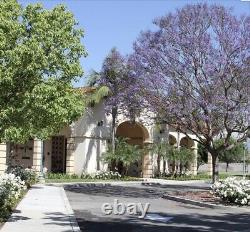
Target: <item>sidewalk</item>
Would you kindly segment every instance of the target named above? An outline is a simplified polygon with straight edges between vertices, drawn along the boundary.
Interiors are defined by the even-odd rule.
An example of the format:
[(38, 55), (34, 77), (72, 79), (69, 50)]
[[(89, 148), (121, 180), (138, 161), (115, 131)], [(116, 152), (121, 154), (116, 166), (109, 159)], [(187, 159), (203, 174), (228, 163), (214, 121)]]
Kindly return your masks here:
[(65, 232), (80, 231), (76, 221), (74, 215), (63, 188), (58, 186), (35, 185), (28, 192), (24, 198), (20, 203), (11, 217), (7, 223), (2, 227), (1, 232), (17, 232), (15, 231), (24, 232)]

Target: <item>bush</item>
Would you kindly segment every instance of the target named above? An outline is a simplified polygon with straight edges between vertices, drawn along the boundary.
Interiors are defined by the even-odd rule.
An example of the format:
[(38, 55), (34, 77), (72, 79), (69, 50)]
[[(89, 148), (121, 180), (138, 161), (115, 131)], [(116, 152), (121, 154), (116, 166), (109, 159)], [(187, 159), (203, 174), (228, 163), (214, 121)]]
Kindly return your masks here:
[(21, 180), (25, 182), (26, 186), (29, 188), (31, 185), (36, 183), (38, 179), (38, 175), (37, 174), (33, 169), (25, 168), (21, 166), (9, 166), (6, 171), (7, 173), (11, 173), (15, 175), (16, 176), (20, 177)]
[(78, 175), (74, 174), (56, 173), (48, 173), (46, 177), (48, 179), (79, 179), (80, 177)]
[(4, 174), (0, 176), (0, 220), (2, 219), (6, 219), (10, 213), (12, 209), (18, 200), (22, 195), (23, 192), (26, 188), (25, 182), (18, 176), (13, 175), (15, 174), (10, 173), (8, 174)]
[(225, 180), (217, 182), (216, 183), (212, 185), (212, 193), (216, 196), (220, 197), (223, 201), (240, 205), (250, 205), (250, 185), (249, 181), (242, 179), (238, 179), (235, 177), (229, 177), (225, 179)]
[(117, 179), (121, 179), (121, 175), (117, 172), (109, 171), (97, 171), (96, 173), (90, 174), (82, 174), (82, 176), (80, 176), (84, 179), (98, 179), (102, 180)]

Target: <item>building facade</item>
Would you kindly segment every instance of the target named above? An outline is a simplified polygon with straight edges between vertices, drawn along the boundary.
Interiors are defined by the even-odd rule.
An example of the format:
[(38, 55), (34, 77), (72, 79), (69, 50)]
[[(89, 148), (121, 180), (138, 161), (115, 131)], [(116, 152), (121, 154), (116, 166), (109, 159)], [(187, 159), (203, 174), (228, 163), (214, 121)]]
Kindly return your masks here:
[[(112, 117), (105, 113), (104, 104), (101, 103), (89, 108), (85, 114), (75, 122), (61, 130), (59, 133), (44, 141), (33, 139), (24, 144), (0, 144), (0, 172), (4, 171), (8, 164), (19, 165), (29, 168), (34, 168), (38, 173), (45, 167), (49, 172), (75, 174), (81, 175), (83, 173), (93, 173), (99, 170), (107, 170), (108, 166), (102, 161), (102, 154), (106, 151), (108, 142), (110, 142), (111, 126)], [(197, 142), (193, 140), (196, 137), (190, 133), (189, 138), (184, 134), (180, 133), (172, 128), (166, 129), (166, 125), (161, 125), (161, 129), (157, 129), (155, 123), (147, 116), (152, 113), (144, 111), (138, 119), (133, 124), (125, 117), (119, 114), (116, 130), (116, 135), (127, 138), (129, 143), (139, 145), (142, 149), (160, 140), (164, 140), (169, 134), (169, 143), (177, 147), (185, 146), (192, 149), (195, 158), (189, 169), (190, 172), (195, 175), (197, 174)], [(129, 175), (149, 178), (153, 176), (157, 166), (157, 155), (149, 152), (143, 156), (141, 162), (130, 166)]]

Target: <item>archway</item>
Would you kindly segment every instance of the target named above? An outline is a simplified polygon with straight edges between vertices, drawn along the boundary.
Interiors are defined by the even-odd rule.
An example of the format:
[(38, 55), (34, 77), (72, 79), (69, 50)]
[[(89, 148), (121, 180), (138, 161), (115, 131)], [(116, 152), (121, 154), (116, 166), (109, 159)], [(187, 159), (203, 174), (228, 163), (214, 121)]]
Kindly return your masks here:
[(194, 158), (193, 156), (193, 158), (192, 162), (189, 161), (185, 167), (186, 169), (190, 170), (193, 174), (197, 173), (197, 153), (196, 155), (197, 150), (195, 149), (193, 148), (195, 148), (195, 144), (193, 140), (187, 137), (183, 137), (180, 141), (180, 147), (186, 148), (192, 150)]
[(177, 141), (175, 137), (174, 136), (170, 134), (169, 137), (169, 145), (174, 146), (178, 145), (177, 144)]
[(183, 147), (191, 149), (194, 147), (194, 141), (191, 139), (187, 137), (183, 137), (180, 141), (180, 147)]
[[(126, 121), (118, 125), (116, 132), (116, 137), (119, 137), (126, 138), (128, 143), (132, 145), (138, 145), (140, 149), (144, 148), (145, 144), (149, 138), (149, 134), (147, 129), (142, 125), (138, 123), (133, 123), (129, 121)], [(145, 170), (144, 163), (145, 165), (145, 161), (146, 157), (148, 160), (148, 155), (145, 154), (143, 159), (143, 163), (142, 161), (136, 162), (129, 166), (128, 173), (129, 176), (140, 177)]]

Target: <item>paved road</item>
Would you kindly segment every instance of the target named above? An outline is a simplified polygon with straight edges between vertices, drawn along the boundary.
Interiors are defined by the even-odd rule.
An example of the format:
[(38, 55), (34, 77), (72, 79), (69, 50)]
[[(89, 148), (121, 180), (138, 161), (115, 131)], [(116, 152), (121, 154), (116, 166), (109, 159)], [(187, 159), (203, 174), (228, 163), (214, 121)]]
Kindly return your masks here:
[[(250, 211), (235, 209), (231, 210), (211, 209), (199, 207), (167, 200), (161, 198), (162, 193), (171, 188), (181, 190), (182, 186), (155, 186), (153, 187), (137, 185), (125, 186), (119, 186), (82, 184), (78, 185), (65, 186), (65, 190), (82, 232), (137, 232), (141, 231), (146, 232), (191, 232), (195, 231), (208, 232), (235, 232), (239, 231), (244, 232), (250, 232)], [(117, 199), (121, 202), (126, 204), (131, 203), (141, 203), (143, 204), (150, 203), (148, 214), (151, 218), (145, 219), (139, 219), (137, 214), (133, 216), (127, 215), (120, 216), (116, 215), (104, 215), (101, 210), (103, 203), (114, 203), (114, 199)], [(190, 188), (186, 185), (185, 189)]]

